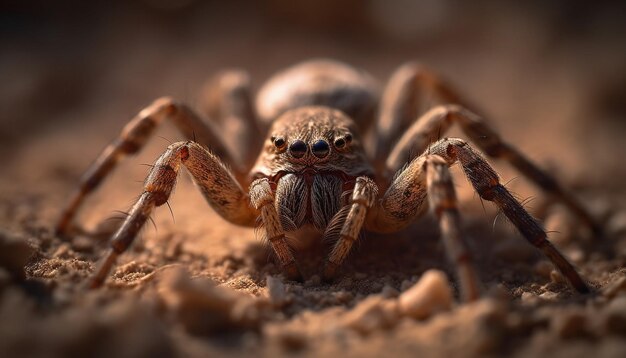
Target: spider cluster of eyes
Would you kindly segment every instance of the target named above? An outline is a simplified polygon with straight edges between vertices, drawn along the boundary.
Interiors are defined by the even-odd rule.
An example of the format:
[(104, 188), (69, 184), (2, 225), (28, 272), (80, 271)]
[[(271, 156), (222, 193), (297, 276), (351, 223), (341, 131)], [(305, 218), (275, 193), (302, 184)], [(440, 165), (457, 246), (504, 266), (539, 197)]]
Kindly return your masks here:
[[(287, 142), (283, 136), (272, 136), (271, 141), (277, 149), (279, 153), (283, 153), (288, 149), (290, 155), (296, 158), (301, 158), (306, 154), (309, 149), (307, 143), (299, 139), (292, 142), (287, 147)], [(327, 157), (330, 152), (330, 145), (325, 139), (319, 139), (311, 144), (311, 153), (316, 157), (320, 159)], [(352, 135), (349, 133), (335, 138), (332, 145), (337, 149), (341, 150), (346, 148), (352, 141)]]

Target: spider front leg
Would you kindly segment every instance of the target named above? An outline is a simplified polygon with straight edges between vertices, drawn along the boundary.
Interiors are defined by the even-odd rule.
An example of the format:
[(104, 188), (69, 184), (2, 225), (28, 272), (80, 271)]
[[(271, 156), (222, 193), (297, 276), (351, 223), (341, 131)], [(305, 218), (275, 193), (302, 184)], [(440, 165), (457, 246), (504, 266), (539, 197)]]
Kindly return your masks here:
[(460, 294), (464, 301), (471, 301), (476, 299), (480, 296), (481, 286), (473, 265), (471, 255), (461, 234), (460, 215), (454, 186), (447, 163), (438, 155), (422, 155), (411, 162), (403, 171), (399, 172), (375, 208), (371, 211), (365, 228), (379, 232), (391, 232), (398, 231), (423, 214), (427, 206), (426, 202), (427, 196), (431, 209), (438, 219), (447, 258), (456, 269), (456, 273), (460, 288)]
[(235, 224), (250, 226), (254, 224), (258, 212), (251, 207), (248, 195), (243, 191), (234, 176), (218, 158), (196, 142), (178, 142), (169, 146), (156, 162), (146, 179), (142, 194), (132, 208), (122, 225), (114, 235), (110, 243), (111, 247), (94, 274), (90, 282), (90, 287), (95, 288), (101, 286), (119, 255), (123, 253), (131, 244), (155, 208), (166, 203), (175, 186), (179, 169), (181, 165), (185, 166), (206, 199), (216, 212), (225, 219)]
[[(443, 139), (430, 147), (429, 152), (444, 159), (448, 166), (456, 162), (460, 163), (471, 184), (482, 199), (494, 202), (499, 208), (516, 227), (528, 242), (542, 251), (562, 273), (576, 290), (581, 293), (589, 293), (591, 290), (569, 262), (547, 239), (546, 233), (536, 221), (500, 182), (498, 175), (482, 156), (461, 139)], [(392, 228), (399, 228), (408, 224), (416, 215), (423, 203), (426, 192), (424, 185), (423, 170), (419, 169), (425, 160), (423, 156), (412, 161), (396, 178), (380, 202), (378, 210), (372, 215), (369, 228), (376, 231), (388, 231)], [(420, 202), (415, 205), (414, 201)]]
[(259, 140), (259, 125), (252, 104), (249, 76), (244, 71), (221, 71), (210, 84), (205, 97), (205, 109), (211, 121), (205, 121), (187, 106), (167, 97), (159, 99), (143, 110), (124, 127), (119, 137), (108, 146), (104, 150), (83, 176), (79, 186), (62, 212), (55, 231), (61, 235), (66, 233), (74, 216), (88, 195), (95, 190), (123, 157), (139, 152), (160, 124), (167, 120), (172, 122), (186, 138), (210, 145), (212, 151), (232, 166), (238, 179), (243, 180), (254, 160), (261, 144)]
[[(365, 220), (368, 210), (373, 206), (378, 194), (378, 188), (372, 179), (363, 176), (357, 178), (355, 184), (352, 194), (349, 208), (339, 234), (339, 238), (333, 247), (324, 267), (323, 276), (324, 280), (329, 281), (335, 277), (338, 269), (349, 253), (361, 230)], [(332, 223), (328, 227), (324, 236), (327, 237), (332, 236), (331, 231), (335, 229)], [(337, 218), (341, 218), (344, 212), (340, 211), (336, 215)]]
[[(210, 144), (213, 152), (229, 163), (233, 163), (231, 152), (224, 144), (222, 136), (217, 135), (218, 131), (209, 123), (205, 122), (188, 107), (169, 98), (160, 98), (143, 110), (124, 127), (117, 139), (107, 146), (96, 160), (84, 174), (78, 187), (63, 210), (56, 227), (56, 232), (60, 235), (65, 235), (78, 210), (84, 201), (101, 183), (124, 157), (139, 152), (160, 124), (166, 120), (172, 121), (187, 139), (195, 138), (202, 143)], [(244, 172), (245, 168), (238, 168), (238, 171)]]
[(284, 229), (275, 206), (275, 195), (267, 178), (254, 180), (250, 186), (250, 201), (256, 210), (261, 211), (261, 220), (266, 232), (266, 237), (277, 256), (283, 270), (289, 279), (296, 281), (302, 281), (302, 276), (296, 264), (295, 258), (291, 252), (286, 240)]

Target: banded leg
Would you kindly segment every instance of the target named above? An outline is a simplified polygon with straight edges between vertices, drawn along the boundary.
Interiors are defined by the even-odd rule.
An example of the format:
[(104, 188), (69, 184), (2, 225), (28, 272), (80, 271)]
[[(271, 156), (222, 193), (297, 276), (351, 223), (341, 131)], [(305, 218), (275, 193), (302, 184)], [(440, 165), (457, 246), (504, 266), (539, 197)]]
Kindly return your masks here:
[(360, 232), (364, 223), (368, 209), (372, 207), (378, 194), (378, 190), (374, 181), (367, 177), (357, 177), (351, 199), (351, 206), (341, 229), (338, 241), (335, 244), (328, 258), (324, 269), (323, 276), (324, 280), (332, 280), (336, 275), (338, 269), (345, 259), (350, 251)]
[(226, 70), (219, 73), (207, 83), (203, 92), (203, 101), (202, 108), (209, 118), (220, 126), (220, 133), (230, 140), (223, 142), (230, 150), (236, 163), (242, 163), (245, 168), (250, 168), (258, 155), (262, 142), (261, 137), (262, 127), (256, 116), (253, 104), (250, 77), (244, 70)]
[(551, 176), (534, 164), (515, 148), (504, 142), (496, 132), (488, 126), (482, 118), (466, 109), (456, 105), (448, 105), (437, 107), (424, 114), (406, 131), (387, 159), (387, 169), (389, 174), (398, 171), (410, 157), (410, 153), (422, 153), (436, 140), (438, 135), (446, 132), (454, 123), (458, 123), (465, 134), (482, 150), (491, 157), (502, 159), (508, 162), (548, 194), (553, 196), (562, 202), (583, 222), (591, 229), (596, 236), (600, 236), (602, 230), (589, 213), (572, 194), (568, 192)]
[(175, 186), (181, 164), (187, 168), (196, 184), (200, 189), (205, 198), (218, 214), (227, 220), (236, 224), (250, 226), (254, 225), (258, 212), (249, 205), (249, 198), (238, 183), (233, 175), (217, 157), (195, 142), (179, 142), (169, 146), (156, 162), (146, 179), (143, 192), (122, 225), (114, 235), (110, 243), (111, 247), (97, 269), (90, 282), (90, 287), (95, 288), (101, 286), (119, 255), (123, 253), (131, 244), (155, 208), (166, 203)]
[[(430, 147), (429, 152), (443, 158), (449, 166), (458, 161), (461, 165), (468, 179), (481, 198), (495, 203), (516, 227), (528, 242), (542, 251), (562, 273), (576, 290), (581, 293), (589, 293), (590, 289), (574, 268), (548, 240), (545, 231), (500, 182), (498, 175), (482, 156), (461, 139), (444, 139)], [(368, 228), (375, 231), (389, 231), (403, 227), (422, 211), (426, 191), (424, 187), (424, 172), (418, 168), (424, 165), (425, 156), (421, 156), (412, 161), (396, 178), (368, 219)]]
[[(224, 159), (229, 163), (233, 163), (230, 152), (223, 143), (221, 137), (217, 135), (211, 124), (202, 120), (190, 109), (186, 106), (178, 103), (170, 98), (160, 98), (143, 110), (124, 127), (119, 137), (109, 144), (81, 178), (81, 183), (72, 195), (68, 203), (63, 210), (56, 227), (57, 234), (62, 235), (66, 233), (75, 215), (87, 196), (93, 192), (101, 183), (106, 176), (110, 174), (121, 159), (128, 155), (137, 153), (145, 144), (159, 124), (166, 120), (171, 120), (187, 139), (197, 138), (199, 142), (209, 144), (215, 154)], [(237, 168), (243, 173), (245, 168)]]
[(294, 257), (288, 245), (282, 225), (274, 203), (275, 197), (268, 179), (262, 178), (252, 182), (249, 191), (251, 204), (257, 210), (261, 212), (261, 219), (266, 232), (266, 236), (277, 256), (283, 270), (290, 280), (298, 281), (302, 281), (302, 276), (298, 268)]
[(426, 181), (429, 205), (439, 221), (440, 229), (448, 261), (456, 268), (457, 277), (460, 287), (460, 293), (463, 300), (467, 302), (478, 299), (480, 295), (480, 284), (468, 249), (461, 234), (460, 217), (455, 190), (447, 163), (440, 156), (426, 156)]
[[(436, 74), (431, 70), (416, 62), (409, 62), (399, 67), (391, 76), (385, 88), (381, 102), (380, 115), (376, 124), (376, 138), (371, 144), (375, 148), (372, 158), (386, 158), (394, 143), (419, 115), (425, 103), (421, 103), (430, 96), (437, 104), (455, 103), (459, 104), (463, 103), (458, 95)], [(379, 163), (378, 168), (382, 169), (383, 163)]]

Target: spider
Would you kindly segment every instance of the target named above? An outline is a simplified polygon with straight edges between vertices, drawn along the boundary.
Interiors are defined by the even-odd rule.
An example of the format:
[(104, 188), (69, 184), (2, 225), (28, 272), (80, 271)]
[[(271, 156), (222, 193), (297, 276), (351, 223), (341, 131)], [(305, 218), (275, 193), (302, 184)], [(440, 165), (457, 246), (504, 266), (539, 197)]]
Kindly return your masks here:
[[(144, 109), (124, 127), (119, 137), (106, 148), (83, 176), (80, 185), (65, 208), (56, 227), (57, 233), (66, 234), (79, 207), (123, 157), (139, 151), (160, 123), (169, 120), (189, 139), (170, 145), (155, 163), (145, 181), (142, 193), (111, 240), (110, 247), (89, 282), (92, 288), (102, 286), (118, 256), (128, 248), (155, 208), (166, 203), (175, 185), (180, 167), (184, 166), (212, 208), (224, 219), (236, 225), (253, 226), (260, 220), (263, 231), (287, 279), (301, 280), (301, 275), (291, 250), (302, 228), (312, 228), (334, 243), (325, 261), (322, 278), (332, 281), (363, 229), (386, 233), (398, 231), (422, 215), (429, 206), (437, 218), (448, 259), (455, 268), (462, 298), (468, 302), (480, 296), (481, 287), (461, 232), (458, 205), (449, 167), (458, 162), (472, 186), (482, 199), (494, 202), (527, 240), (549, 258), (578, 293), (589, 293), (591, 289), (570, 263), (547, 239), (545, 231), (501, 183), (498, 175), (481, 153), (467, 141), (457, 138), (438, 138), (456, 123), (475, 146), (491, 157), (506, 160), (547, 193), (559, 199), (592, 229), (599, 230), (592, 217), (557, 181), (500, 138), (481, 117), (469, 110), (456, 92), (431, 70), (415, 62), (404, 64), (393, 73), (381, 96), (375, 80), (366, 73), (335, 60), (317, 59), (297, 64), (274, 75), (261, 88), (253, 105), (248, 74), (241, 71), (226, 71), (219, 74), (207, 92), (204, 110), (211, 121), (205, 121), (189, 107), (170, 98), (160, 98)], [(418, 116), (419, 93), (427, 93), (441, 104)], [(412, 159), (410, 153), (423, 153)]]

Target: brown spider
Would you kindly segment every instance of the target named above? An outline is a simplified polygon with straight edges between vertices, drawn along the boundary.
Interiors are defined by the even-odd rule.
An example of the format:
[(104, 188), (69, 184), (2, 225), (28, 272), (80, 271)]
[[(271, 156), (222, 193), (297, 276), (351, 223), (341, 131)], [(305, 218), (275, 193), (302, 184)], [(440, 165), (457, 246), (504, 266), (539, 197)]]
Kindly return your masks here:
[[(171, 120), (189, 140), (171, 144), (156, 162), (145, 181), (143, 192), (112, 239), (110, 248), (90, 282), (91, 288), (102, 285), (118, 256), (127, 249), (155, 208), (166, 203), (175, 185), (179, 168), (184, 165), (211, 206), (225, 219), (236, 225), (254, 226), (260, 217), (266, 236), (288, 278), (299, 281), (301, 276), (285, 234), (304, 227), (312, 227), (335, 242), (322, 271), (325, 279), (333, 278), (363, 228), (377, 232), (397, 232), (424, 213), (428, 202), (438, 219), (448, 258), (455, 265), (463, 299), (472, 300), (480, 296), (480, 286), (460, 231), (460, 218), (449, 166), (458, 162), (481, 199), (494, 202), (528, 241), (548, 257), (578, 292), (587, 293), (591, 290), (574, 268), (547, 239), (545, 231), (500, 182), (497, 174), (480, 153), (464, 140), (456, 138), (436, 139), (456, 122), (467, 136), (489, 156), (506, 160), (545, 191), (561, 200), (582, 220), (593, 229), (598, 228), (582, 206), (551, 177), (502, 140), (480, 117), (464, 108), (459, 97), (432, 72), (415, 63), (407, 63), (393, 74), (380, 99), (377, 85), (370, 76), (347, 65), (329, 60), (313, 60), (296, 65), (272, 77), (261, 89), (253, 107), (248, 77), (244, 72), (232, 71), (222, 73), (212, 85), (205, 110), (212, 122), (204, 121), (188, 107), (169, 98), (158, 99), (127, 124), (119, 137), (108, 146), (85, 174), (78, 189), (63, 212), (57, 227), (57, 233), (65, 233), (81, 203), (100, 183), (123, 157), (139, 151), (159, 124)], [(444, 104), (417, 117), (418, 91), (425, 91)], [(260, 133), (270, 127), (265, 141), (260, 141)], [(409, 161), (410, 153), (423, 153)], [(204, 148), (200, 143), (209, 145), (211, 151)]]

